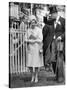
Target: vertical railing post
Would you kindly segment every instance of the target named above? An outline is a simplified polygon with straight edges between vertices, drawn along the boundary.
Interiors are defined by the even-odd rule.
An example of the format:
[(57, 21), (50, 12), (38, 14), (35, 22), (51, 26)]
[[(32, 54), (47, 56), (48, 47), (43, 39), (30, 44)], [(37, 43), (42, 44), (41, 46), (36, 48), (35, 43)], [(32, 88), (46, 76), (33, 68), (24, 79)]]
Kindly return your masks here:
[(23, 70), (25, 73), (25, 54), (24, 43), (24, 30), (23, 32)]
[(22, 71), (22, 42), (23, 44), (22, 39), (22, 32), (21, 35), (21, 73)]
[(18, 34), (18, 73), (20, 73), (20, 68), (19, 57), (19, 32)]
[[(14, 53), (13, 54), (12, 58), (13, 56), (13, 73), (15, 73), (14, 62)], [(12, 50), (13, 48), (12, 52), (14, 52), (14, 46), (14, 42), (12, 45)], [(14, 38), (14, 32), (13, 34), (13, 40)]]
[[(15, 69), (16, 71), (15, 72), (17, 73), (17, 52), (16, 47), (17, 49), (17, 43), (15, 43)], [(16, 36), (16, 32), (15, 35), (15, 39), (17, 39)]]
[(10, 41), (9, 46), (9, 58), (10, 56), (9, 61), (10, 59), (9, 63), (10, 67), (9, 65), (10, 70), (9, 68), (11, 75), (12, 73), (12, 60), (11, 56), (12, 58), (11, 53), (11, 48), (12, 50), (11, 45), (12, 47), (11, 42), (11, 32), (9, 32), (9, 36), (10, 34), (9, 38), (10, 36), (9, 41), (10, 39), (9, 43)]

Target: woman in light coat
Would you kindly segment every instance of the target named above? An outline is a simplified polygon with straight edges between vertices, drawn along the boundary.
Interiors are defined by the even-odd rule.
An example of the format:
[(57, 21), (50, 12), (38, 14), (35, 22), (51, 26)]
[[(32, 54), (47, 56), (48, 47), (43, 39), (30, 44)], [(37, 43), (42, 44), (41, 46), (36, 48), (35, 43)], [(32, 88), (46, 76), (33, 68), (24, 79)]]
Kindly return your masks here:
[(28, 30), (26, 36), (25, 34), (26, 38), (26, 42), (28, 43), (27, 48), (27, 57), (26, 66), (30, 68), (32, 73), (32, 77), (31, 82), (36, 81), (34, 82), (38, 82), (38, 68), (42, 67), (43, 65), (43, 57), (41, 52), (40, 54), (40, 51), (42, 47), (42, 42), (43, 36), (42, 35), (42, 31), (38, 26), (37, 28), (36, 17), (33, 15), (31, 15), (30, 18), (30, 28)]

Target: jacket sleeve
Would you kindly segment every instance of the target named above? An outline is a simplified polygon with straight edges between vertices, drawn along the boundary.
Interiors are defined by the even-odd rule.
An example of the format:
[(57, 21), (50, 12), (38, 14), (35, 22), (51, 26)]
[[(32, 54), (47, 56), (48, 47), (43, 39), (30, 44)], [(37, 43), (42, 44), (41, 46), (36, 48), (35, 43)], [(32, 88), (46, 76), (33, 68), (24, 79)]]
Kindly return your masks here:
[(39, 33), (39, 39), (42, 43), (43, 37), (42, 30), (40, 28)]
[(66, 19), (62, 18), (61, 23), (62, 24), (63, 34), (61, 35), (63, 40), (65, 39), (65, 20)]
[(45, 25), (42, 31), (43, 36), (43, 40), (47, 37), (48, 31), (48, 25)]
[(65, 33), (65, 20), (66, 19), (62, 18), (62, 22), (60, 23), (62, 23), (62, 27)]

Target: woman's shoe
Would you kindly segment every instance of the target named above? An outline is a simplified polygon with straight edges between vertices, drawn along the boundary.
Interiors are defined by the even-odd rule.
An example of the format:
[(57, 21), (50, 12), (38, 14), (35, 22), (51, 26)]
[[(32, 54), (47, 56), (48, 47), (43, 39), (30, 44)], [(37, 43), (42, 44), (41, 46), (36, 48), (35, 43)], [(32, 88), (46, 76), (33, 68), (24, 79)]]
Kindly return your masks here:
[(34, 80), (34, 76), (32, 76), (31, 82), (35, 81)]
[(35, 83), (37, 83), (38, 82), (38, 78), (35, 78)]

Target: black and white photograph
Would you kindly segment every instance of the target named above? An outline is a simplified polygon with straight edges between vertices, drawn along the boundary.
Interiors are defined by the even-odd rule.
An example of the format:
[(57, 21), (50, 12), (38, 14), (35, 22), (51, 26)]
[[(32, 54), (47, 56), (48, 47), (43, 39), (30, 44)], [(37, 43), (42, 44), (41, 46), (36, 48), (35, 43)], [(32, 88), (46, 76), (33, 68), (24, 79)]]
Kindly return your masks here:
[(28, 2), (30, 3), (24, 2), (9, 2), (9, 88), (15, 88), (32, 87), (50, 86), (61, 85), (65, 85), (65, 65), (66, 61), (65, 54), (65, 40), (66, 42), (65, 35), (65, 29), (66, 22), (65, 24), (66, 17), (65, 15), (66, 11), (66, 7), (65, 5), (49, 4), (36, 3)]

